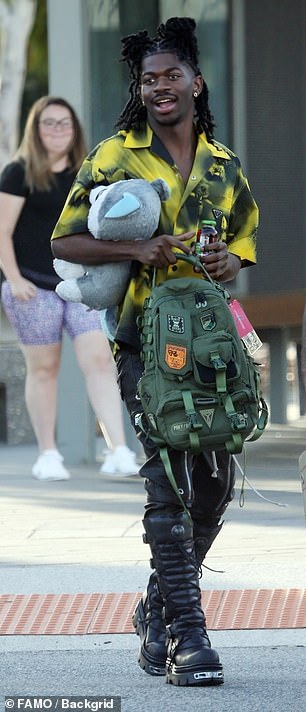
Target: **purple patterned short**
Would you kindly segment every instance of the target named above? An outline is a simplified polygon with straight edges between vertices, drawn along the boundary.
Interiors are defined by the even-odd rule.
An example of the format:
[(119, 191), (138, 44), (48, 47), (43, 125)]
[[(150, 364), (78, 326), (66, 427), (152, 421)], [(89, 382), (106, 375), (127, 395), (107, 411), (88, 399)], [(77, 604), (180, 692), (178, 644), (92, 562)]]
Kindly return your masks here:
[(100, 316), (98, 311), (88, 309), (88, 307), (80, 303), (65, 302), (55, 292), (38, 288), (35, 297), (27, 301), (17, 300), (12, 294), (9, 284), (6, 280), (2, 285), (1, 296), (2, 304), (8, 319), (16, 331), (20, 342), (25, 345), (46, 345), (61, 342), (64, 328), (72, 339), (81, 334), (91, 331), (101, 331)]

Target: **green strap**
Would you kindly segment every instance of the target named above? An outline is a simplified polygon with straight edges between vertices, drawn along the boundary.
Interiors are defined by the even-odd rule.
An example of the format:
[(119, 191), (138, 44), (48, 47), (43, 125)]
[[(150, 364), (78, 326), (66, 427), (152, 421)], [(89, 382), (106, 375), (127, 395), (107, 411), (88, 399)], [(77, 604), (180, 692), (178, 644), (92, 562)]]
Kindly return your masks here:
[(232, 433), (231, 436), (231, 440), (226, 442), (225, 445), (227, 451), (231, 454), (235, 454), (241, 452), (243, 448), (243, 442), (244, 442), (241, 436), (241, 434), (237, 433)]
[(217, 392), (220, 394), (224, 394), (227, 392), (226, 375), (226, 364), (222, 360), (219, 353), (216, 351), (210, 353), (210, 359), (213, 366), (215, 370), (216, 384)]
[(201, 261), (198, 256), (194, 255), (186, 255), (185, 253), (173, 251), (173, 253), (178, 260), (182, 260), (190, 264), (195, 268), (196, 267), (198, 271), (202, 273), (202, 277), (207, 280), (213, 285), (217, 292), (221, 293), (226, 302), (229, 302), (231, 299), (231, 294), (224, 286), (224, 285), (212, 279), (212, 278)]
[(178, 489), (174, 475), (172, 471), (171, 463), (169, 457), (167, 447), (162, 447), (164, 448), (160, 448), (160, 455), (165, 471), (170, 483), (182, 506), (184, 510), (188, 515), (191, 519), (191, 515), (185, 504), (185, 503)]
[(202, 423), (198, 420), (198, 416), (195, 410), (191, 391), (182, 391), (182, 397), (187, 418), (189, 427), (189, 434), (190, 446), (192, 451), (198, 450), (200, 446), (199, 438), (196, 430), (202, 430)]
[(245, 442), (249, 442), (256, 441), (262, 434), (267, 424), (269, 412), (268, 407), (263, 397), (260, 397), (261, 411), (261, 413), (259, 419), (257, 423), (256, 429), (252, 435), (252, 436), (248, 438)]
[[(235, 409), (231, 396), (227, 394), (223, 402), (226, 414), (230, 421), (232, 421), (232, 425), (233, 431), (231, 436), (231, 440), (226, 443), (226, 448), (229, 452), (234, 453), (241, 452), (243, 445), (243, 439), (241, 434), (237, 430), (239, 430), (239, 423), (238, 419), (239, 417)], [(245, 421), (240, 426), (242, 430), (245, 428)], [(236, 432), (234, 428), (238, 429), (236, 430)]]
[[(248, 439), (243, 440), (239, 432), (233, 432), (232, 436), (232, 440), (226, 443), (226, 448), (229, 452), (233, 453), (242, 451), (245, 442), (254, 442), (261, 436), (267, 424), (268, 416), (268, 407), (262, 396), (260, 399), (261, 409), (261, 413), (257, 423), (256, 428), (252, 435)], [(232, 401), (229, 395), (227, 395), (224, 405), (227, 415), (231, 419), (237, 417)], [(239, 428), (239, 421), (236, 422), (235, 427)], [(244, 428), (243, 422), (240, 428)]]

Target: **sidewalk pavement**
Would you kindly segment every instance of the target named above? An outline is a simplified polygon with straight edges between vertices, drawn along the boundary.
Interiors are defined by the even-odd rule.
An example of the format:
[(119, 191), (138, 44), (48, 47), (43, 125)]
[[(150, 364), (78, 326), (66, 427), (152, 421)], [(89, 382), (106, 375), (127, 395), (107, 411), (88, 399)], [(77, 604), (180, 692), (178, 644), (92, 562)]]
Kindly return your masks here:
[[(51, 594), (141, 594), (149, 574), (149, 551), (142, 541), (142, 522), (144, 499), (143, 481), (138, 477), (102, 477), (99, 473), (99, 462), (71, 467), (71, 481), (42, 483), (31, 477), (31, 466), (36, 457), (35, 446), (0, 446), (1, 521), (0, 526), (0, 595), (25, 596)], [(192, 705), (195, 711), (222, 712), (253, 710), (301, 712), (305, 708), (306, 622), (301, 627), (245, 630), (212, 630), (211, 642), (219, 651), (225, 666), (226, 685), (212, 690), (165, 687), (163, 678), (151, 678), (136, 666), (138, 639), (133, 634), (75, 635), (3, 635), (0, 641), (0, 677), (3, 695), (22, 693), (39, 694), (122, 695), (122, 710), (144, 712), (159, 709), (161, 702), (169, 712)], [(270, 425), (259, 442), (247, 444), (247, 477), (260, 496), (246, 483), (244, 508), (238, 505), (242, 477), (238, 469), (235, 500), (227, 510), (224, 526), (207, 557), (201, 586), (205, 591), (242, 592), (253, 590), (293, 590), (300, 592), (305, 589), (306, 529), (298, 466), (299, 455), (306, 449), (306, 419), (302, 418), (290, 425)], [(238, 460), (243, 467), (243, 458), (239, 455)]]

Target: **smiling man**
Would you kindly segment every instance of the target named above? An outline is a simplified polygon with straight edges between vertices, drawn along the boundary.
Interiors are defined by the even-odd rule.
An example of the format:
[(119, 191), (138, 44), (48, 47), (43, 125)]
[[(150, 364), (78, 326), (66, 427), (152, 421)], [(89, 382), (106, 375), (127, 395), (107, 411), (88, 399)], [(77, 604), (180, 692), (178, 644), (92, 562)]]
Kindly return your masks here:
[[(119, 117), (117, 134), (99, 144), (83, 163), (53, 235), (53, 252), (56, 257), (90, 265), (133, 259), (134, 266), (129, 286), (120, 311), (116, 337), (116, 358), (122, 393), (136, 431), (143, 444), (148, 459), (141, 469), (147, 496), (144, 519), (145, 539), (151, 549), (153, 570), (146, 590), (133, 615), (133, 623), (141, 641), (139, 661), (141, 667), (151, 675), (166, 675), (166, 681), (176, 685), (209, 685), (223, 683), (223, 670), (217, 652), (211, 648), (201, 604), (199, 570), (208, 550), (221, 529), (223, 513), (233, 496), (234, 468), (231, 456), (222, 450), (217, 453), (217, 469), (208, 451), (195, 456), (169, 449), (169, 456), (178, 488), (191, 515), (186, 514), (168, 480), (158, 451), (148, 436), (140, 432), (135, 421), (141, 407), (136, 396), (137, 383), (142, 373), (139, 339), (136, 322), (145, 298), (150, 292), (153, 266), (158, 269), (157, 281), (194, 274), (190, 265), (176, 259), (173, 249), (193, 252), (196, 230), (202, 219), (216, 219), (219, 240), (207, 248), (203, 261), (212, 278), (223, 282), (233, 279), (242, 267), (250, 265), (256, 261), (255, 247), (258, 211), (239, 161), (232, 151), (215, 141), (213, 120), (208, 103), (208, 90), (199, 68), (195, 21), (191, 18), (172, 18), (160, 26), (152, 39), (145, 30), (122, 39), (122, 61), (127, 62), (130, 73), (130, 98)], [(163, 204), (158, 232), (150, 241), (117, 242), (93, 240), (87, 229), (90, 189), (97, 184), (108, 184), (125, 178), (165, 179), (171, 191), (170, 198)]]

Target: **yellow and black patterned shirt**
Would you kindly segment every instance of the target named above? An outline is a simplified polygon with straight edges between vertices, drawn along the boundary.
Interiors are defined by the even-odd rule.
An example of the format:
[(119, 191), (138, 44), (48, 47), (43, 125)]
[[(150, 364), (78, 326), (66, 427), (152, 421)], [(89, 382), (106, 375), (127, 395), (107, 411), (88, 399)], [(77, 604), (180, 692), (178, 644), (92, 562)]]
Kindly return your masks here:
[[(208, 143), (204, 133), (198, 135), (198, 143), (194, 163), (186, 186), (183, 181), (178, 169), (164, 146), (152, 131), (147, 124), (142, 131), (122, 131), (100, 143), (84, 161), (73, 185), (51, 239), (88, 231), (87, 218), (90, 205), (89, 193), (96, 184), (110, 184), (119, 180), (141, 178), (151, 181), (160, 177), (167, 182), (171, 193), (169, 199), (162, 204), (159, 227), (156, 233), (173, 235), (196, 229), (202, 219), (216, 219), (219, 237), (227, 242), (229, 251), (241, 259), (242, 267), (256, 262), (256, 234), (258, 223), (258, 210), (239, 160), (229, 149), (218, 143)], [(136, 316), (140, 313), (144, 299), (150, 291), (152, 269), (137, 262), (121, 310), (116, 340), (138, 347)], [(172, 267), (159, 270), (157, 281), (189, 275), (196, 276), (189, 264), (179, 261), (174, 271)]]

